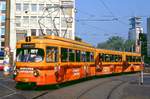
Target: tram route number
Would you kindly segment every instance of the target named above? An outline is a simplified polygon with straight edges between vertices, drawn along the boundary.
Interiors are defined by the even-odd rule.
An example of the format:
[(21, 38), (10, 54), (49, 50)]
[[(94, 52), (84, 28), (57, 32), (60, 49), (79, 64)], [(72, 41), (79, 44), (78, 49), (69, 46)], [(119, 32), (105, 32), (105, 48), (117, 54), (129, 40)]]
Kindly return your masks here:
[(73, 75), (75, 76), (80, 75), (80, 71), (79, 68), (74, 68), (73, 71)]
[(21, 45), (21, 48), (35, 48), (35, 44), (34, 43), (26, 44), (25, 43)]

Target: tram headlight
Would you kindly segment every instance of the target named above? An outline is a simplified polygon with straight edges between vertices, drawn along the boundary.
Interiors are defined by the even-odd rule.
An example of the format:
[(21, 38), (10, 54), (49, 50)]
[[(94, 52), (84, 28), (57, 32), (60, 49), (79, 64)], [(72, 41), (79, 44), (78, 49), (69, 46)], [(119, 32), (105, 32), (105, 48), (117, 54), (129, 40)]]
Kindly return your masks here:
[(33, 73), (34, 76), (37, 77), (39, 76), (39, 74), (38, 70), (34, 70)]
[(18, 75), (18, 71), (16, 70), (14, 70), (13, 75), (17, 76)]

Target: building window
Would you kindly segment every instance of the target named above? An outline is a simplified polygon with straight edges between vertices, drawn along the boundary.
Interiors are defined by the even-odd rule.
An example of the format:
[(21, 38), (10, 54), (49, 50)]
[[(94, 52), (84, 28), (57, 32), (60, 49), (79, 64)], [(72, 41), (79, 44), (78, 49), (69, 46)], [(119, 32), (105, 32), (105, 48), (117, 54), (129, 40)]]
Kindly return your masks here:
[(40, 23), (45, 24), (46, 20), (45, 22), (45, 17), (41, 16), (38, 16), (38, 20), (40, 20)]
[(2, 10), (1, 13), (4, 14), (6, 13), (6, 10)]
[(5, 22), (1, 22), (1, 26), (5, 26)]
[(54, 4), (54, 11), (58, 11), (59, 9), (59, 4)]
[(52, 30), (50, 29), (46, 29), (47, 36), (48, 35), (52, 35)]
[(37, 24), (37, 16), (31, 16), (30, 21), (32, 24)]
[(62, 17), (61, 20), (61, 24), (63, 28), (67, 27), (67, 19)]
[(2, 10), (6, 10), (6, 2), (1, 2), (0, 6), (1, 8), (0, 9)]
[(1, 28), (1, 33), (0, 34), (3, 35), (5, 34), (5, 28)]
[(51, 29), (52, 27), (52, 17), (46, 17), (46, 23)]
[(24, 39), (25, 35), (25, 33), (17, 33), (17, 30), (16, 33), (17, 41), (22, 40)]
[(4, 46), (6, 44), (3, 42), (1, 42), (1, 46)]
[(1, 17), (1, 22), (5, 22), (5, 17), (7, 16), (3, 15)]
[(24, 3), (23, 6), (23, 11), (28, 11), (29, 9), (29, 4), (28, 3)]
[(64, 15), (68, 15), (71, 16), (72, 14), (72, 8), (65, 8), (63, 9)]
[(23, 23), (27, 25), (28, 24), (29, 26), (29, 16), (23, 16)]
[(1, 35), (1, 38), (5, 38), (5, 35)]
[(46, 6), (47, 10), (51, 12), (52, 10), (52, 5), (50, 4), (46, 4)]
[(21, 4), (20, 3), (16, 3), (16, 11), (21, 11)]
[(37, 4), (31, 4), (31, 11), (36, 12), (37, 10)]
[(31, 36), (36, 36), (36, 29), (31, 29)]
[(39, 11), (43, 11), (44, 9), (44, 4), (39, 4)]
[(16, 26), (19, 27), (21, 26), (21, 16), (16, 16)]
[(59, 23), (60, 18), (59, 17), (55, 17), (54, 22), (57, 29), (59, 28), (60, 22)]
[(39, 36), (42, 36), (44, 34), (41, 32), (44, 32), (43, 28), (42, 30), (40, 29), (38, 29)]

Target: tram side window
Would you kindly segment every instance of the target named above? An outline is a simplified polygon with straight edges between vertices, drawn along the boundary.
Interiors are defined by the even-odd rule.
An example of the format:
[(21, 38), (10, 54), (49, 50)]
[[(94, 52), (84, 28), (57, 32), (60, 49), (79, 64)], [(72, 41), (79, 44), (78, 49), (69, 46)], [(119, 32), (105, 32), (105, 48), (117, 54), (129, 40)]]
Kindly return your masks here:
[(69, 49), (69, 62), (74, 62), (75, 60), (75, 50)]
[(86, 62), (86, 52), (81, 52), (81, 60), (82, 62)]
[(115, 55), (108, 55), (110, 56), (110, 60), (111, 62), (115, 62), (116, 60), (115, 59)]
[(80, 60), (81, 58), (81, 51), (77, 50), (76, 51), (76, 61), (78, 62), (82, 61)]
[(99, 53), (99, 61), (102, 62), (103, 60), (103, 54)]
[(57, 62), (58, 60), (58, 48), (54, 47), (46, 47), (46, 62)]
[(68, 49), (66, 48), (61, 48), (61, 61), (63, 62), (67, 62), (68, 60)]
[(133, 61), (132, 56), (126, 56), (126, 58), (128, 62), (132, 62)]
[(114, 58), (115, 56), (114, 60), (115, 58), (115, 62), (121, 62), (122, 60), (122, 59), (121, 55), (115, 55)]
[(86, 61), (89, 62), (90, 62), (90, 52), (86, 52)]
[(104, 62), (105, 62), (105, 54), (101, 53), (100, 56), (100, 60)]
[(94, 62), (94, 53), (92, 51), (90, 54), (90, 62)]
[(110, 62), (110, 55), (106, 54), (105, 55), (105, 60), (106, 62)]
[(135, 62), (136, 62), (136, 57), (134, 56), (132, 56), (132, 61)]
[(130, 57), (128, 56), (126, 56), (126, 61), (129, 62), (130, 62)]
[(137, 57), (137, 61), (140, 62), (141, 62), (141, 57)]
[(141, 57), (135, 57), (135, 62), (141, 62)]
[(114, 55), (114, 62), (118, 62), (118, 58), (119, 60), (118, 56), (119, 55)]
[(119, 58), (119, 62), (123, 61), (122, 60), (122, 56), (120, 55), (117, 57)]

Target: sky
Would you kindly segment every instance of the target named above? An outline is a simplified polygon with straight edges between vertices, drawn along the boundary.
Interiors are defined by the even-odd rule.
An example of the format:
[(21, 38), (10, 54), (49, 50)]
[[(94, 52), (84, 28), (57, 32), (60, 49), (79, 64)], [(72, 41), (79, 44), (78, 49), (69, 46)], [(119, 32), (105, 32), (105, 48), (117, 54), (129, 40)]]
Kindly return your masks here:
[[(95, 46), (99, 43), (106, 41), (109, 37), (114, 36), (119, 36), (125, 39), (127, 39), (128, 35), (128, 31), (130, 26), (129, 23), (129, 18), (133, 17), (134, 16), (141, 16), (142, 20), (142, 24), (141, 24), (144, 29), (145, 34), (147, 32), (146, 25), (146, 20), (150, 15), (150, 0), (75, 0), (76, 2), (76, 28), (75, 35), (81, 37), (83, 40), (84, 41), (91, 44)], [(94, 21), (89, 21), (91, 20), (96, 20)]]

